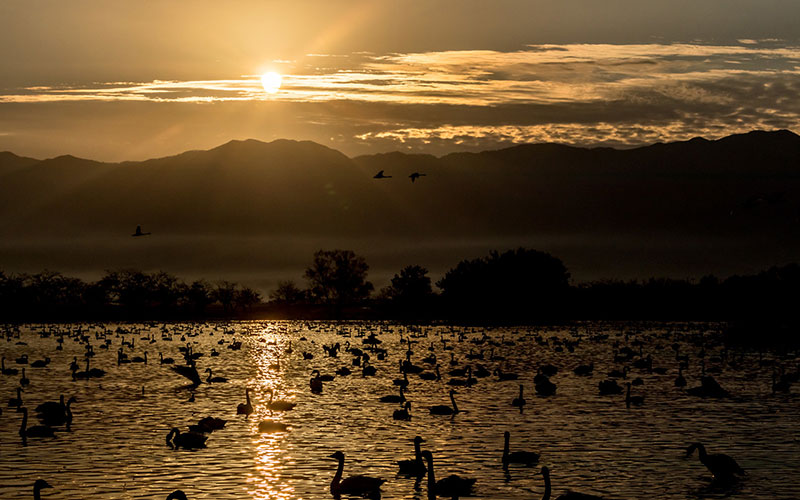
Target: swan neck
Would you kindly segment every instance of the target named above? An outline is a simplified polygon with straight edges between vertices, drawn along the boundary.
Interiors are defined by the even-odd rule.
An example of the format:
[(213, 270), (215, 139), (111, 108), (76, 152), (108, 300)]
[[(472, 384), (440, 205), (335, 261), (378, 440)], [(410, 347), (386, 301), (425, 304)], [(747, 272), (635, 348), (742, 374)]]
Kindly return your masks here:
[(434, 470), (432, 457), (429, 456), (425, 458), (427, 462), (428, 488), (428, 499), (431, 500), (431, 499), (436, 500), (436, 482)]
[(450, 397), (454, 412), (458, 412), (458, 410), (455, 399), (454, 400), (454, 396), (451, 392)]
[(544, 474), (545, 490), (543, 495), (542, 500), (550, 500), (551, 494), (551, 483), (549, 474), (549, 470), (548, 472)]
[(338, 459), (338, 463), (337, 470), (333, 478), (330, 486), (332, 491), (334, 490), (338, 490), (340, 481), (343, 474), (344, 460), (343, 457)]

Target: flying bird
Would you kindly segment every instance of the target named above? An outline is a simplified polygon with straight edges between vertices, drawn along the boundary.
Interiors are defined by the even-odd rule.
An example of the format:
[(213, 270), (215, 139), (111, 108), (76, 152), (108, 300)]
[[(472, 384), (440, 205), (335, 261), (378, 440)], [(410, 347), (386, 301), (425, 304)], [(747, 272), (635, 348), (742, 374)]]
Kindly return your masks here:
[(377, 179), (392, 178), (392, 176), (388, 176), (384, 175), (384, 170), (382, 170), (373, 176), (373, 178)]
[(416, 180), (416, 179), (422, 176), (426, 176), (426, 174), (422, 173), (415, 172), (410, 175), (409, 176), (413, 184)]
[(137, 237), (142, 236), (146, 236), (152, 234), (149, 232), (142, 232), (141, 227), (142, 226), (137, 226), (134, 234), (133, 234), (130, 236)]

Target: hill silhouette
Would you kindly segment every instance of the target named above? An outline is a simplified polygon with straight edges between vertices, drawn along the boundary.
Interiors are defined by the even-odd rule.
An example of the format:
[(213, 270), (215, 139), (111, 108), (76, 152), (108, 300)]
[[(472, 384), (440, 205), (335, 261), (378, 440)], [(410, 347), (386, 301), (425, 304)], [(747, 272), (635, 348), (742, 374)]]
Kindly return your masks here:
[[(800, 197), (800, 137), (790, 131), (750, 132), (713, 141), (701, 139), (622, 150), (535, 143), (479, 153), (455, 153), (440, 157), (398, 152), (349, 158), (336, 150), (308, 141), (232, 141), (207, 151), (189, 151), (175, 156), (138, 162), (106, 163), (66, 156), (41, 161), (0, 152), (0, 256), (7, 270), (53, 268), (66, 271), (115, 268), (126, 264), (145, 269), (160, 267), (183, 273), (197, 265), (198, 274), (208, 276), (207, 266), (244, 272), (282, 265), (290, 276), (298, 276), (313, 252), (320, 248), (346, 245), (367, 255), (375, 271), (390, 274), (409, 263), (426, 265), (435, 275), (452, 261), (483, 254), (488, 249), (528, 244), (560, 255), (576, 279), (603, 277), (745, 272), (797, 259)], [(154, 236), (137, 248), (119, 238), (140, 224)], [(414, 171), (428, 174), (412, 184), (407, 177)], [(375, 180), (371, 176), (382, 169), (393, 179)]]

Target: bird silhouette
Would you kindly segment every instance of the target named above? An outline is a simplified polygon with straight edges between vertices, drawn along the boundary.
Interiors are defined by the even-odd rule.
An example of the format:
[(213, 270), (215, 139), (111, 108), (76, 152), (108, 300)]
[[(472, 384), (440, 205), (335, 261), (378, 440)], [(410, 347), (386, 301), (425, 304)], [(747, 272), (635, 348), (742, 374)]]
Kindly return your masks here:
[(44, 479), (39, 479), (35, 481), (33, 489), (34, 500), (41, 500), (41, 495), (40, 493), (42, 489), (54, 488), (48, 483)]
[(379, 491), (381, 485), (386, 481), (383, 479), (360, 475), (352, 476), (342, 479), (345, 457), (342, 451), (337, 451), (328, 457), (338, 461), (338, 468), (330, 484), (330, 493), (336, 497), (342, 494), (365, 496), (375, 496)]
[(699, 459), (707, 468), (712, 474), (716, 480), (725, 481), (730, 481), (735, 480), (737, 476), (745, 475), (745, 472), (732, 457), (725, 454), (708, 454), (703, 444), (696, 442), (691, 445), (687, 448), (686, 457), (690, 457), (693, 453), (695, 449), (699, 450)]
[(392, 178), (392, 176), (388, 176), (384, 175), (384, 170), (380, 170), (380, 171), (372, 177), (375, 179), (379, 179)]
[(415, 172), (410, 175), (409, 176), (413, 184), (416, 180), (416, 179), (422, 176), (426, 176), (426, 174), (422, 173)]
[(151, 232), (143, 232), (142, 233), (141, 226), (137, 226), (134, 234), (130, 235), (134, 237), (135, 237), (151, 235)]

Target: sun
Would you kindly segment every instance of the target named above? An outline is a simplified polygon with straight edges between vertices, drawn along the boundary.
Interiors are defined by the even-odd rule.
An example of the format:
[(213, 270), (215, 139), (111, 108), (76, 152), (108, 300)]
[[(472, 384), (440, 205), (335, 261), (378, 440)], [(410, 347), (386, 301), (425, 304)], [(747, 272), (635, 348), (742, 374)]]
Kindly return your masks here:
[(267, 93), (273, 94), (277, 92), (281, 87), (282, 79), (281, 75), (275, 72), (267, 72), (261, 76), (261, 82), (264, 89)]

